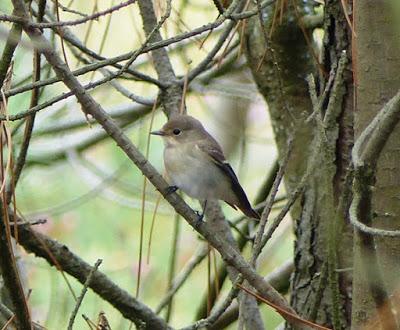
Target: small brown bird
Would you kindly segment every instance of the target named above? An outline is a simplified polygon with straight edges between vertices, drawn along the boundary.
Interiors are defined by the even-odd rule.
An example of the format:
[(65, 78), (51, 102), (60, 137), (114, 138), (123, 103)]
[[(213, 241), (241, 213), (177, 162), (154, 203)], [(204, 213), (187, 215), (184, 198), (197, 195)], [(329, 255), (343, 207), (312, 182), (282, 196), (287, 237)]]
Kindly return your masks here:
[(244, 191), (239, 182), (232, 168), (226, 160), (224, 156), (221, 148), (215, 139), (208, 133), (197, 119), (187, 115), (174, 115), (160, 130), (151, 132), (151, 134), (162, 136), (165, 145), (164, 154), (164, 163), (167, 174), (173, 184), (170, 188), (171, 192), (180, 189), (191, 197), (205, 201), (213, 199), (222, 200), (235, 209), (239, 208), (246, 216), (257, 219), (260, 218), (259, 214), (252, 208)]

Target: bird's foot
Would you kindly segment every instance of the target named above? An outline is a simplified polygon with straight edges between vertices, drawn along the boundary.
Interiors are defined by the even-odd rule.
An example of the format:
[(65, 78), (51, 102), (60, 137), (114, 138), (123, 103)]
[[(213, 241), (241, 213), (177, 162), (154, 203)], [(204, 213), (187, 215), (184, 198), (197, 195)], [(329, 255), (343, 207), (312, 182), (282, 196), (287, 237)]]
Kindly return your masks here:
[(166, 192), (165, 190), (166, 195), (169, 195), (175, 192), (179, 189), (177, 186), (173, 185), (169, 186), (166, 188)]
[(194, 227), (197, 228), (201, 225), (200, 224), (204, 222), (203, 220), (204, 218), (204, 212), (200, 213), (199, 211), (195, 211), (196, 215), (197, 215), (197, 219), (195, 220)]

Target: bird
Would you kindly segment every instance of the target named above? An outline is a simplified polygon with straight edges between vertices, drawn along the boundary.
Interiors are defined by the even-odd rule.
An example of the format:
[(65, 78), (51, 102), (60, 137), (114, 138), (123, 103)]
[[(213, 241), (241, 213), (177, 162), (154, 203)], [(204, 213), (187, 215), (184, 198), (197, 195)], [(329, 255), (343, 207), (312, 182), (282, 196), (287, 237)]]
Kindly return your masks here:
[(236, 210), (239, 209), (247, 216), (254, 219), (260, 219), (260, 215), (253, 209), (234, 171), (226, 159), (220, 146), (216, 140), (208, 133), (199, 120), (189, 115), (183, 114), (173, 115), (160, 130), (150, 132), (150, 134), (161, 136), (164, 143), (164, 163), (166, 174), (172, 184), (168, 189), (169, 194), (179, 189), (189, 196), (193, 198), (205, 201), (204, 210), (206, 206), (207, 200), (222, 200)]

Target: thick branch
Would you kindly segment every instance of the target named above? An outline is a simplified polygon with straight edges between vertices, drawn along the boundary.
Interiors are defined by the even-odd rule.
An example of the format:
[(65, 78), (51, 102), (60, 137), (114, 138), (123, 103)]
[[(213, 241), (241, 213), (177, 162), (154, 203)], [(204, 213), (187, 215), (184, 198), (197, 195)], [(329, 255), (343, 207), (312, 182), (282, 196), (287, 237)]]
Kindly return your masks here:
[(10, 297), (13, 309), (19, 329), (26, 330), (31, 329), (31, 320), (23, 289), (21, 284), (13, 253), (13, 249), (9, 235), (9, 230), (6, 218), (7, 216), (4, 212), (2, 202), (1, 205), (0, 232), (0, 272)]
[(22, 28), (21, 28), (20, 24), (14, 23), (10, 31), (5, 45), (3, 51), (2, 56), (0, 60), (0, 89), (2, 86), (5, 78), (10, 64), (12, 60), (14, 52), (19, 42), (21, 35)]
[[(33, 253), (37, 256), (44, 258), (50, 265), (55, 266), (55, 261), (61, 269), (75, 278), (83, 285), (94, 267), (84, 261), (75, 254), (66, 246), (44, 235), (34, 231), (30, 228), (26, 226), (21, 226), (18, 231), (19, 239), (19, 243), (28, 251)], [(134, 298), (125, 291), (112, 282), (106, 275), (99, 271), (95, 271), (92, 276), (89, 286), (93, 291), (116, 308), (125, 317), (139, 326), (144, 322), (146, 323), (146, 329), (169, 329), (168, 325), (149, 308)]]
[[(167, 82), (168, 86), (161, 92), (161, 101), (164, 106), (166, 113), (168, 117), (179, 111), (183, 91), (181, 86), (177, 84), (175, 74), (165, 48), (160, 48), (152, 52), (155, 67), (159, 80)], [(144, 0), (140, 0), (138, 2), (143, 22), (143, 27), (147, 36), (151, 33), (154, 27), (157, 26), (157, 21), (154, 10), (152, 1)], [(160, 42), (162, 39), (160, 32), (156, 30), (149, 42)], [(171, 0), (169, 0), (167, 6), (171, 6)]]

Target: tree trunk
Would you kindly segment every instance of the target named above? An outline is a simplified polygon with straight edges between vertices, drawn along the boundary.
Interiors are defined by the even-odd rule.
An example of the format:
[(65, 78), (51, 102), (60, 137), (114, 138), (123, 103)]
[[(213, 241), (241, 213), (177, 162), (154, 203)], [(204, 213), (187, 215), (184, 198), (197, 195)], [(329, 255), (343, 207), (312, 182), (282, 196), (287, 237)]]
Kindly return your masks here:
[[(385, 103), (396, 94), (400, 85), (400, 30), (393, 14), (394, 2), (384, 1), (365, 0), (355, 2), (354, 12), (355, 30), (355, 59), (357, 111), (355, 113), (355, 135), (357, 138)], [(352, 324), (354, 329), (368, 326), (377, 329), (390, 329), (397, 326), (395, 318), (390, 307), (397, 307), (394, 300), (389, 298), (399, 286), (398, 276), (400, 272), (400, 240), (396, 238), (373, 237), (356, 232), (354, 250), (355, 251)], [(400, 206), (399, 202), (400, 188), (400, 131), (397, 127), (388, 140), (378, 159), (372, 192), (372, 222), (367, 225), (384, 229), (400, 230)], [(379, 276), (371, 284), (370, 266), (375, 259)]]
[[(353, 141), (353, 106), (349, 27), (345, 19), (340, 2), (336, 1), (325, 1), (324, 26), (324, 39), (319, 63), (317, 63), (310, 44), (306, 43), (305, 32), (308, 39), (312, 41), (311, 30), (306, 30), (304, 23), (299, 23), (299, 17), (312, 12), (315, 2), (301, 2), (301, 7), (294, 8), (291, 1), (283, 14), (283, 19), (279, 27), (276, 17), (269, 46), (273, 48), (259, 65), (264, 45), (259, 20), (254, 18), (248, 23), (247, 56), (255, 78), (261, 92), (267, 100), (280, 156), (284, 155), (287, 137), (294, 132), (295, 144), (289, 167), (286, 172), (286, 186), (290, 192), (300, 184), (302, 177), (306, 174), (304, 188), (299, 205), (291, 215), (295, 220), (295, 268), (291, 285), (291, 303), (298, 313), (309, 320), (337, 329), (349, 328), (351, 312), (351, 292), (352, 280), (350, 271), (352, 264), (352, 229), (349, 223), (346, 211), (349, 205), (350, 153)], [(305, 76), (319, 71), (316, 81), (316, 95), (320, 104), (312, 105)], [(264, 21), (268, 34), (272, 27), (274, 12), (280, 9), (272, 7), (266, 14), (268, 21)], [(313, 111), (312, 120), (305, 120)]]

